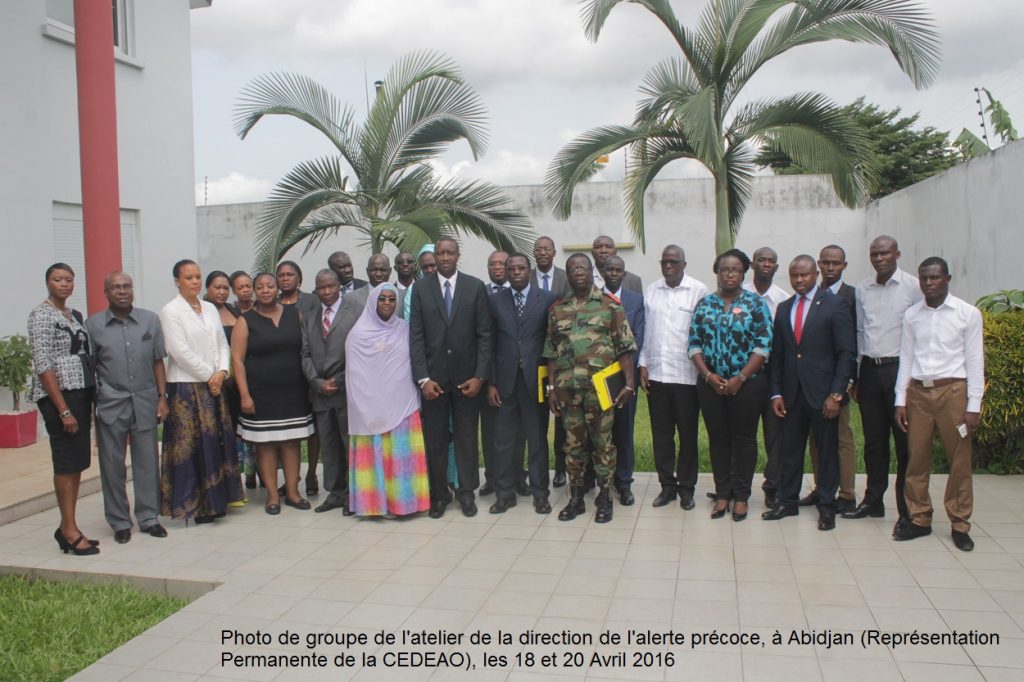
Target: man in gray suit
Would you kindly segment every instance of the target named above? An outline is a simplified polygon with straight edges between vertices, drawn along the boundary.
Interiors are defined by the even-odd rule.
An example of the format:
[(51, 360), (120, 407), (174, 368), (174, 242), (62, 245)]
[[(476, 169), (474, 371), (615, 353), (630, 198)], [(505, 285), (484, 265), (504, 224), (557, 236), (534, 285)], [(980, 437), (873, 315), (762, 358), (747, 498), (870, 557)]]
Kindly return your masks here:
[(312, 390), (312, 405), (320, 438), (323, 467), (323, 486), (328, 494), (326, 500), (314, 510), (323, 513), (341, 507), (348, 516), (348, 485), (347, 454), (348, 438), (345, 381), (345, 343), (347, 335), (361, 314), (363, 308), (349, 296), (340, 298), (340, 282), (332, 269), (322, 269), (317, 273), (315, 291), (319, 299), (318, 314), (305, 316), (302, 327), (302, 365), (304, 374)]
[(554, 265), (554, 260), (556, 253), (555, 242), (549, 236), (541, 236), (535, 242), (533, 252), (536, 266), (531, 277), (531, 286), (536, 287), (540, 290), (553, 292), (559, 297), (569, 290), (565, 270)]
[[(609, 257), (617, 255), (617, 247), (614, 240), (610, 236), (600, 235), (592, 242), (593, 271), (594, 285), (599, 289), (603, 289), (605, 284), (602, 272)], [(632, 273), (626, 272), (620, 288), (643, 295), (643, 285), (640, 277)]]
[(104, 289), (110, 308), (90, 317), (86, 322), (95, 357), (98, 380), (96, 408), (96, 425), (105, 517), (114, 532), (115, 541), (122, 544), (130, 541), (132, 525), (126, 489), (125, 449), (130, 437), (135, 501), (135, 516), (141, 531), (160, 539), (168, 534), (158, 521), (160, 495), (157, 444), (157, 425), (168, 413), (165, 370), (162, 358), (166, 355), (158, 316), (153, 312), (133, 307), (134, 296), (132, 279), (124, 272), (113, 272), (104, 280)]

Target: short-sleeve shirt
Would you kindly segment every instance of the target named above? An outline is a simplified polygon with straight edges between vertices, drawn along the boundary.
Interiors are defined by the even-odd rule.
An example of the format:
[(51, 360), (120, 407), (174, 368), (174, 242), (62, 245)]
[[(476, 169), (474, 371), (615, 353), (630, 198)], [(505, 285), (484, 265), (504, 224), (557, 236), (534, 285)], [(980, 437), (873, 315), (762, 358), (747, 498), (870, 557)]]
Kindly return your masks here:
[(692, 316), (688, 347), (690, 356), (701, 353), (708, 368), (712, 372), (726, 378), (736, 376), (746, 365), (753, 353), (767, 358), (770, 354), (772, 339), (771, 313), (762, 298), (754, 293), (742, 289), (740, 293), (729, 305), (716, 293), (711, 293), (701, 300)]
[(50, 370), (54, 370), (60, 390), (73, 390), (85, 388), (92, 383), (92, 377), (87, 378), (82, 356), (88, 356), (90, 349), (87, 331), (73, 310), (67, 309), (67, 317), (46, 301), (31, 310), (28, 320), (28, 329), (33, 358), (33, 372), (29, 401), (36, 402), (47, 395), (38, 375)]
[(92, 342), (97, 371), (97, 418), (108, 424), (120, 419), (131, 419), (134, 415), (136, 427), (143, 430), (157, 427), (156, 410), (159, 397), (155, 375), (153, 370), (154, 362), (166, 356), (158, 314), (144, 309), (134, 308), (121, 320), (108, 309), (89, 318), (86, 323)]
[(551, 378), (553, 385), (559, 388), (582, 389), (593, 388), (592, 375), (609, 366), (624, 354), (637, 352), (637, 345), (629, 326), (624, 308), (610, 297), (601, 293), (597, 288), (592, 288), (591, 294), (582, 304), (578, 303), (574, 294), (569, 293), (553, 305), (549, 313), (548, 331), (543, 354), (544, 359), (555, 361), (555, 376)]

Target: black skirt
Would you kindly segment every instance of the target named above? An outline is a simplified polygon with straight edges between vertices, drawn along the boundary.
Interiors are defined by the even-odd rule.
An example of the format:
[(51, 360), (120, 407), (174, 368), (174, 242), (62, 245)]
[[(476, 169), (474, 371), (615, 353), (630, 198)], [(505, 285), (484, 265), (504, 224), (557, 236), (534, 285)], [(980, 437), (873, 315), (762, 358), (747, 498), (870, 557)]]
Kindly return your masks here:
[(78, 431), (73, 435), (67, 433), (64, 429), (59, 413), (49, 397), (43, 397), (37, 403), (49, 437), (54, 474), (76, 474), (90, 467), (91, 461), (91, 426), (94, 388), (61, 391), (68, 408), (78, 423)]

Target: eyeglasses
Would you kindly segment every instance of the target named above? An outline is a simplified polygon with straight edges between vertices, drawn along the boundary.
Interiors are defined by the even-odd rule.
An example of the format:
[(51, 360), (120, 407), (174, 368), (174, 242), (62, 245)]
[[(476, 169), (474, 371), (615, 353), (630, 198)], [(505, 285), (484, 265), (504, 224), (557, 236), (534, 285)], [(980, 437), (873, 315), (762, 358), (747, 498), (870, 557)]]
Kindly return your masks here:
[(677, 265), (683, 263), (683, 259), (663, 259), (658, 262), (663, 266), (670, 265)]
[(718, 269), (718, 274), (723, 275), (742, 275), (745, 271), (741, 268), (723, 268)]
[(395, 264), (402, 265), (410, 265), (416, 262), (412, 259), (397, 259)]
[(111, 284), (108, 288), (112, 291), (129, 291), (133, 289), (133, 284), (129, 283), (127, 284)]
[(377, 298), (377, 302), (385, 302), (396, 303), (398, 298), (391, 296), (382, 295)]

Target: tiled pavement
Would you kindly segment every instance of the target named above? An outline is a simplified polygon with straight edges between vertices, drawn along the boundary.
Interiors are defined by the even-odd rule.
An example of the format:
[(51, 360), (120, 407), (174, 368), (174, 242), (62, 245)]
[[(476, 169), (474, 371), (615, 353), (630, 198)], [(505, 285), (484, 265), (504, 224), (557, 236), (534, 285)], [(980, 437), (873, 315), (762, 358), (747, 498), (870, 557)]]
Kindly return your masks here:
[[(117, 545), (103, 522), (100, 494), (80, 500), (80, 522), (88, 534), (103, 541), (96, 558), (59, 555), (52, 537), (57, 512), (50, 510), (0, 526), (0, 565), (3, 571), (68, 570), (108, 580), (124, 574), (149, 588), (170, 584), (176, 593), (205, 593), (175, 615), (105, 657), (75, 678), (83, 680), (446, 680), (640, 679), (663, 680), (833, 680), (1020, 681), (1024, 674), (1024, 477), (976, 477), (975, 552), (962, 554), (950, 543), (948, 523), (936, 523), (934, 535), (904, 544), (890, 540), (892, 518), (840, 522), (834, 533), (818, 532), (814, 512), (772, 523), (759, 520), (761, 497), (756, 492), (747, 521), (710, 520), (704, 495), (711, 478), (701, 476), (696, 510), (650, 507), (658, 488), (654, 475), (642, 474), (634, 487), (637, 505), (616, 508), (612, 524), (594, 525), (591, 494), (586, 518), (563, 524), (555, 517), (564, 500), (564, 489), (554, 492), (554, 514), (539, 517), (526, 502), (499, 517), (487, 514), (488, 497), (475, 518), (464, 518), (454, 504), (442, 520), (371, 521), (283, 508), (280, 517), (265, 516), (258, 492), (248, 506), (207, 527), (168, 523), (169, 538), (158, 540), (136, 532), (128, 545)], [(784, 635), (797, 631), (932, 633), (973, 630), (1000, 634), (1000, 645), (854, 646), (689, 644), (692, 633)], [(285, 630), (300, 637), (366, 633), (368, 645), (353, 647), (356, 667), (321, 669), (240, 668), (221, 664), (222, 654), (311, 653), (308, 648), (277, 643)], [(383, 667), (384, 655), (400, 651), (469, 653), (476, 670)], [(376, 645), (372, 639), (380, 631), (464, 633), (462, 644), (424, 646)], [(598, 636), (606, 630), (619, 633), (669, 630), (686, 634), (684, 645), (601, 645)], [(592, 634), (594, 645), (519, 644), (518, 635), (529, 632)], [(269, 646), (222, 645), (222, 630), (271, 633)], [(515, 635), (515, 645), (470, 645), (469, 634), (478, 631), (496, 637), (499, 630)], [(594, 656), (626, 652), (627, 667), (588, 666)], [(506, 656), (507, 666), (484, 668), (483, 653)], [(632, 667), (634, 652), (651, 654), (652, 668)], [(363, 651), (378, 658), (377, 668), (358, 666)], [(933, 478), (933, 497), (941, 501), (945, 476)], [(342, 646), (316, 646), (331, 662)], [(580, 654), (585, 667), (564, 666)], [(543, 657), (554, 652), (558, 666)]]

